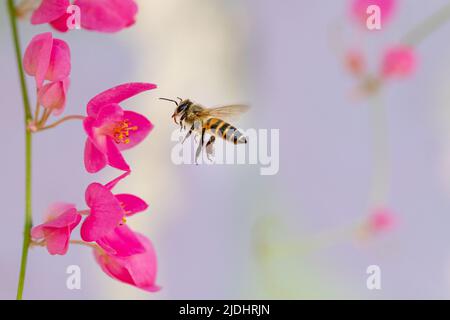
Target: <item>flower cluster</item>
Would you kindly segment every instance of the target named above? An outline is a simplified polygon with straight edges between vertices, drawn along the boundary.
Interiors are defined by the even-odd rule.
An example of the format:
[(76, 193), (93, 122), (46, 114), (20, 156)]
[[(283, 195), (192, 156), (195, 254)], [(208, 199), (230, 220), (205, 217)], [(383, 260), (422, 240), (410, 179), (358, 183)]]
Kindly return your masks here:
[[(52, 116), (59, 116), (64, 112), (70, 82), (71, 62), (70, 48), (64, 40), (54, 38), (51, 32), (35, 35), (27, 47), (23, 59), (24, 70), (30, 76), (34, 77), (36, 88), (36, 105), (33, 116), (28, 125), (30, 132), (36, 132), (55, 127), (66, 120), (77, 119), (82, 120), (86, 139), (84, 155), (84, 165), (88, 173), (97, 173), (108, 165), (124, 172), (118, 177), (105, 185), (94, 181), (85, 190), (85, 206), (79, 210), (75, 204), (59, 202), (51, 205), (47, 211), (45, 222), (31, 229), (32, 245), (46, 247), (50, 255), (65, 255), (68, 251), (70, 244), (80, 244), (94, 249), (94, 258), (108, 276), (149, 292), (160, 290), (156, 283), (157, 263), (155, 251), (150, 240), (143, 235), (132, 230), (127, 224), (128, 218), (147, 209), (148, 205), (144, 200), (135, 195), (126, 193), (118, 194), (113, 193), (114, 186), (131, 174), (131, 168), (121, 153), (139, 144), (149, 135), (154, 125), (143, 115), (123, 108), (120, 104), (129, 98), (146, 91), (155, 89), (156, 85), (149, 83), (126, 83), (107, 90), (92, 98), (87, 104), (85, 115), (67, 116), (51, 124), (47, 123)], [(82, 25), (85, 29), (107, 32), (115, 32), (134, 24), (137, 7), (133, 0), (95, 1), (76, 0), (72, 3), (79, 6), (83, 12)], [(67, 0), (43, 0), (33, 13), (31, 19), (32, 24), (49, 23), (59, 31), (68, 31), (62, 27), (67, 19), (66, 10), (71, 3)], [(73, 231), (80, 225), (80, 239), (71, 239)]]
[[(356, 94), (358, 96), (369, 96), (378, 92), (384, 83), (390, 80), (403, 79), (411, 76), (416, 69), (418, 59), (414, 48), (409, 45), (400, 43), (388, 46), (382, 53), (378, 69), (374, 72), (368, 70), (366, 57), (362, 50), (358, 48), (352, 48), (343, 53), (343, 62), (347, 71), (359, 81), (359, 85)], [(355, 21), (359, 27), (367, 28), (366, 23), (368, 16), (367, 11), (368, 5), (376, 5), (380, 8), (381, 14), (380, 18), (383, 28), (389, 21), (393, 15), (397, 6), (397, 1), (393, 0), (352, 0), (350, 7), (350, 15), (353, 21)]]
[(136, 22), (135, 18), (138, 11), (138, 7), (134, 0), (76, 0), (72, 1), (68, 0), (42, 0), (38, 1), (38, 6), (35, 5), (36, 0), (23, 0), (21, 4), (17, 9), (18, 16), (23, 16), (31, 11), (31, 23), (35, 25), (44, 24), (49, 24), (55, 29), (61, 32), (68, 32), (67, 20), (71, 17), (68, 8), (72, 5), (78, 6), (80, 13), (80, 27), (84, 29), (99, 32), (112, 33), (120, 31), (131, 26)]

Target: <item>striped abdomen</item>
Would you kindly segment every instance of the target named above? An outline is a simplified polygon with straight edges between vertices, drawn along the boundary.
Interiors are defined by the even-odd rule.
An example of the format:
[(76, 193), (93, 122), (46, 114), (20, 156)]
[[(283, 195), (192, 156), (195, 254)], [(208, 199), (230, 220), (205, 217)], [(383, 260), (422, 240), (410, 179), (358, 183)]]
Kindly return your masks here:
[(246, 137), (237, 129), (233, 126), (226, 122), (220, 119), (214, 118), (210, 118), (205, 122), (204, 127), (209, 133), (222, 138), (235, 144), (247, 143)]

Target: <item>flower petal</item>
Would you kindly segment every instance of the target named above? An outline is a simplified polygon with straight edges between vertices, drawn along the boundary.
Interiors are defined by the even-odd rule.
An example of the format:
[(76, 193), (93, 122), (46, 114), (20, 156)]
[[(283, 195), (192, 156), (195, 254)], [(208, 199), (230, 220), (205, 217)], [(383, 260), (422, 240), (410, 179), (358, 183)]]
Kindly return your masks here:
[(44, 79), (51, 81), (60, 81), (67, 78), (70, 74), (71, 68), (71, 54), (70, 49), (66, 42), (62, 40), (58, 39), (53, 39), (53, 45), (51, 53), (50, 60), (46, 74)]
[(67, 22), (68, 20), (71, 16), (71, 14), (65, 13), (57, 19), (54, 20), (50, 22), (50, 25), (55, 29), (58, 31), (63, 32), (67, 32), (69, 29), (67, 25)]
[(70, 0), (43, 0), (38, 8), (34, 12), (31, 18), (31, 24), (39, 24), (48, 23), (55, 20), (59, 18), (66, 13), (67, 8), (70, 4)]
[(117, 184), (118, 183), (125, 178), (131, 174), (131, 171), (128, 171), (106, 184), (105, 186), (108, 190), (112, 190)]
[(416, 70), (417, 64), (417, 57), (414, 49), (408, 46), (401, 45), (397, 46), (394, 46), (388, 49), (385, 53), (382, 61), (381, 70), (381, 74), (385, 79), (390, 78), (404, 78), (410, 76)]
[(43, 107), (48, 109), (52, 111), (55, 116), (60, 115), (64, 110), (66, 102), (66, 95), (70, 81), (67, 77), (65, 80), (61, 81), (52, 82), (44, 85), (40, 90), (39, 88), (38, 98), (39, 102)]
[(126, 83), (107, 90), (99, 94), (90, 100), (87, 106), (87, 114), (90, 116), (95, 117), (103, 106), (110, 104), (115, 103), (117, 104), (138, 94), (145, 91), (151, 90), (156, 88), (156, 85), (148, 83)]
[(112, 138), (108, 137), (106, 137), (106, 150), (107, 160), (109, 165), (120, 170), (126, 171), (130, 171), (130, 168), (123, 156), (118, 148), (117, 144), (114, 142)]
[(119, 225), (124, 215), (124, 213), (118, 201), (110, 191), (102, 185), (98, 183), (93, 183), (86, 189), (86, 202), (90, 209), (90, 215), (85, 220), (81, 228), (81, 236), (83, 240), (88, 242), (95, 241), (107, 235)]
[(145, 254), (131, 256), (126, 264), (127, 268), (137, 287), (149, 292), (155, 292), (161, 289), (155, 284), (157, 272), (157, 259), (156, 254), (151, 241), (141, 234), (137, 234), (138, 237), (145, 249)]
[(102, 107), (97, 115), (95, 123), (95, 127), (109, 126), (110, 127), (114, 125), (118, 122), (122, 120), (124, 112), (120, 105), (113, 103), (114, 104), (109, 104)]
[(64, 255), (68, 249), (69, 240), (72, 230), (81, 222), (81, 216), (74, 207), (71, 207), (67, 204), (55, 204), (50, 209), (59, 210), (66, 207), (70, 207), (61, 214), (57, 215), (57, 212), (50, 212), (53, 217), (47, 222), (32, 228), (31, 235), (34, 239), (44, 239), (49, 253), (53, 255), (57, 254)]
[(134, 195), (128, 194), (116, 194), (115, 196), (120, 203), (122, 207), (125, 212), (126, 216), (131, 216), (137, 213), (144, 211), (148, 208), (148, 204), (145, 201), (138, 197)]
[(107, 162), (106, 155), (103, 153), (93, 144), (89, 138), (86, 141), (85, 145), (84, 156), (84, 162), (86, 170), (90, 173), (95, 173), (99, 171), (104, 168), (107, 164)]
[(155, 284), (157, 272), (157, 257), (150, 240), (137, 233), (136, 234), (139, 240), (145, 249), (145, 252), (126, 257), (117, 257), (101, 250), (94, 250), (94, 255), (97, 262), (105, 273), (116, 280), (132, 285), (148, 292), (154, 292), (159, 290), (160, 288)]
[(81, 24), (84, 29), (110, 33), (119, 31), (134, 24), (138, 8), (134, 0), (98, 0), (94, 1), (90, 0), (77, 0), (73, 3), (81, 8)]
[(70, 234), (70, 230), (67, 226), (63, 228), (49, 230), (46, 236), (46, 245), (48, 252), (52, 255), (64, 255), (68, 252)]
[(145, 249), (139, 240), (136, 235), (126, 224), (117, 227), (105, 236), (96, 241), (107, 253), (117, 256), (122, 257), (129, 256), (135, 254), (143, 253)]
[(26, 49), (23, 60), (24, 68), (27, 74), (31, 76), (35, 76), (36, 85), (39, 89), (42, 85), (50, 63), (50, 59), (52, 51), (53, 41), (52, 33), (48, 32), (48, 33), (39, 34), (33, 38)]
[(135, 146), (144, 140), (148, 135), (154, 127), (152, 123), (148, 119), (142, 115), (138, 113), (130, 111), (124, 111), (123, 118), (129, 121), (131, 127), (136, 126), (138, 130), (130, 131), (129, 139), (129, 143), (123, 144), (118, 145), (119, 150), (127, 150)]

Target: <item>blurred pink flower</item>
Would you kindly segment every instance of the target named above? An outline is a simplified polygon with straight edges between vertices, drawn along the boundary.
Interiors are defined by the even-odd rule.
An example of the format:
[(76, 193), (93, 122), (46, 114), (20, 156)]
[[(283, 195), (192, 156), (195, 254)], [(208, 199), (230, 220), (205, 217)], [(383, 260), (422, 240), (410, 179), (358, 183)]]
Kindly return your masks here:
[(105, 273), (116, 280), (126, 283), (149, 292), (157, 292), (160, 288), (154, 283), (156, 282), (157, 268), (157, 260), (155, 251), (150, 240), (140, 234), (136, 234), (137, 238), (143, 246), (145, 251), (142, 253), (124, 257), (118, 257), (110, 254), (100, 249), (95, 249), (94, 252), (95, 259)]
[(380, 8), (381, 14), (381, 23), (384, 24), (388, 22), (393, 15), (397, 4), (397, 0), (352, 0), (351, 3), (350, 13), (353, 19), (359, 24), (366, 28), (367, 19), (368, 17), (367, 8), (371, 5), (376, 5)]
[(38, 101), (43, 107), (48, 109), (52, 111), (53, 115), (57, 116), (61, 114), (64, 110), (66, 103), (66, 97), (70, 82), (69, 78), (66, 79), (45, 84), (38, 92)]
[(373, 233), (378, 233), (390, 230), (395, 227), (396, 222), (396, 218), (392, 211), (386, 208), (379, 208), (375, 209), (369, 217), (367, 223), (367, 228)]
[[(117, 32), (134, 24), (136, 15), (138, 11), (138, 6), (134, 0), (74, 0), (73, 4), (80, 8), (81, 27), (88, 30), (110, 33)], [(31, 24), (39, 24), (50, 23), (56, 29), (63, 32), (68, 31), (67, 20), (70, 16), (67, 12), (67, 7), (72, 4), (69, 0), (43, 0), (40, 6), (34, 12), (31, 18)]]
[(72, 231), (81, 221), (81, 216), (77, 211), (74, 205), (65, 203), (56, 203), (47, 210), (47, 222), (44, 223), (35, 227), (31, 231), (31, 235), (33, 239), (40, 240), (44, 239), (48, 252), (52, 255), (63, 255), (67, 253), (68, 249), (70, 236)]
[(415, 70), (417, 66), (417, 57), (413, 48), (407, 46), (401, 45), (390, 47), (385, 53), (382, 60), (381, 69), (381, 75), (384, 79), (399, 78), (404, 78), (410, 76)]
[(41, 88), (45, 80), (54, 81), (64, 81), (69, 75), (71, 70), (70, 49), (65, 41), (53, 38), (52, 33), (48, 32), (48, 33), (39, 34), (33, 38), (26, 49), (23, 62), (25, 71), (28, 75), (35, 77), (37, 89)]
[(124, 224), (124, 218), (146, 210), (148, 206), (145, 201), (136, 196), (128, 194), (124, 194), (114, 195), (111, 191), (114, 186), (121, 180), (130, 174), (127, 172), (104, 186), (98, 183), (93, 183), (89, 185), (86, 191), (86, 203), (90, 209), (90, 213), (83, 223), (81, 229), (81, 236), (84, 241), (90, 242), (95, 241), (106, 251), (110, 254), (121, 256), (126, 256), (143, 252), (143, 248), (133, 231)]
[(352, 75), (357, 76), (363, 76), (366, 71), (366, 64), (365, 57), (362, 52), (356, 49), (351, 49), (346, 52), (344, 59), (345, 66), (346, 68)]
[(145, 83), (127, 83), (108, 90), (94, 97), (87, 105), (87, 117), (83, 123), (85, 131), (88, 136), (85, 146), (85, 153), (84, 157), (86, 170), (91, 173), (97, 172), (104, 168), (107, 164), (115, 168), (125, 171), (130, 171), (129, 166), (120, 152), (131, 148), (143, 141), (153, 128), (152, 123), (145, 117), (137, 113), (130, 111), (125, 111), (120, 107), (119, 103), (129, 98), (142, 92), (156, 88), (156, 85)]

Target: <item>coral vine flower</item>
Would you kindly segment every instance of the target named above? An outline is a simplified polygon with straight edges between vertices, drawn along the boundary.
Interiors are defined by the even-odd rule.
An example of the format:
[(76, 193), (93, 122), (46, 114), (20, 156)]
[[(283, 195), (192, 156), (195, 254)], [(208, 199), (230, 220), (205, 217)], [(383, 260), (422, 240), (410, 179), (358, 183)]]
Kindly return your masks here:
[(23, 62), (26, 73), (31, 76), (35, 77), (37, 89), (41, 88), (45, 80), (54, 81), (64, 81), (69, 75), (71, 70), (70, 49), (66, 42), (62, 40), (53, 38), (52, 33), (48, 32), (35, 36), (26, 49)]
[[(81, 27), (87, 30), (91, 30), (108, 33), (114, 33), (131, 26), (135, 23), (135, 18), (138, 11), (138, 6), (134, 0), (76, 0), (72, 3), (80, 8)], [(34, 12), (31, 18), (31, 24), (39, 24), (50, 23), (56, 29), (63, 32), (68, 31), (67, 22), (69, 15), (66, 10), (71, 4), (69, 0), (42, 0), (41, 4)]]
[(104, 168), (107, 164), (115, 168), (125, 171), (130, 171), (129, 166), (120, 152), (131, 148), (143, 141), (153, 128), (152, 123), (145, 117), (137, 113), (130, 111), (125, 111), (120, 107), (119, 103), (129, 98), (142, 92), (156, 88), (156, 85), (145, 83), (127, 83), (108, 90), (94, 97), (87, 105), (87, 116), (83, 123), (85, 131), (88, 136), (85, 146), (85, 155), (84, 157), (86, 170), (91, 173), (97, 172)]
[(137, 238), (140, 242), (144, 249), (144, 252), (126, 257), (118, 257), (110, 254), (100, 249), (95, 249), (94, 252), (95, 259), (105, 273), (116, 280), (126, 283), (149, 292), (157, 292), (160, 288), (155, 284), (157, 271), (157, 258), (152, 244), (149, 239), (140, 234), (136, 234)]
[(352, 50), (347, 51), (344, 57), (344, 61), (346, 69), (353, 75), (356, 76), (363, 76), (366, 71), (366, 64), (365, 57), (362, 52), (356, 49), (352, 49)]
[(70, 84), (69, 78), (67, 78), (62, 81), (57, 81), (46, 84), (39, 90), (38, 95), (38, 101), (43, 107), (52, 111), (53, 115), (57, 116), (63, 113), (66, 103), (66, 99), (68, 88)]
[(389, 48), (385, 53), (382, 61), (381, 68), (381, 73), (382, 77), (386, 79), (391, 78), (404, 78), (409, 76), (415, 71), (417, 64), (417, 58), (413, 48), (406, 46), (400, 45)]
[(40, 240), (44, 239), (48, 252), (52, 255), (63, 255), (67, 253), (71, 233), (75, 227), (81, 222), (81, 216), (77, 211), (74, 205), (65, 203), (56, 203), (47, 210), (47, 222), (44, 223), (35, 227), (31, 231), (31, 235), (33, 239)]
[(365, 28), (366, 26), (368, 16), (367, 9), (370, 5), (377, 5), (380, 9), (381, 14), (380, 18), (383, 25), (389, 21), (393, 14), (396, 8), (397, 4), (397, 0), (352, 0), (350, 11), (352, 18), (359, 24)]
[(378, 233), (391, 230), (395, 226), (396, 222), (395, 216), (388, 208), (379, 208), (374, 210), (370, 216), (367, 222), (367, 229), (373, 233)]
[(145, 211), (148, 207), (144, 200), (130, 194), (122, 194), (114, 195), (111, 191), (118, 182), (128, 176), (129, 171), (104, 186), (98, 183), (93, 183), (89, 185), (86, 191), (86, 202), (90, 210), (89, 216), (84, 221), (81, 228), (81, 236), (83, 240), (89, 242), (96, 241), (107, 253), (119, 256), (126, 256), (138, 253), (142, 253), (144, 249), (137, 238), (135, 233), (124, 224), (126, 218), (140, 212)]

